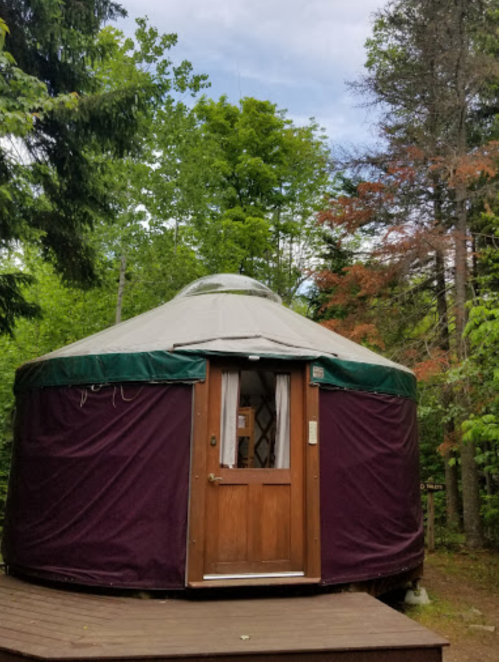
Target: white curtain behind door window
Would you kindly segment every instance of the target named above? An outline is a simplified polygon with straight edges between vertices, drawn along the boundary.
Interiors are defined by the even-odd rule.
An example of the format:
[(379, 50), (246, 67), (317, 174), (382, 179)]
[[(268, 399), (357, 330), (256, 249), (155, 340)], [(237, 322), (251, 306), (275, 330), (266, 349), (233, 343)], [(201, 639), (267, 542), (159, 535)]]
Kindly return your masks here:
[(220, 455), (220, 462), (221, 466), (232, 468), (237, 466), (237, 417), (239, 402), (239, 371), (222, 371), (222, 378), (221, 401), (221, 432)]
[(284, 374), (276, 374), (276, 429), (275, 452), (275, 468), (280, 469), (286, 469), (290, 467), (290, 375)]

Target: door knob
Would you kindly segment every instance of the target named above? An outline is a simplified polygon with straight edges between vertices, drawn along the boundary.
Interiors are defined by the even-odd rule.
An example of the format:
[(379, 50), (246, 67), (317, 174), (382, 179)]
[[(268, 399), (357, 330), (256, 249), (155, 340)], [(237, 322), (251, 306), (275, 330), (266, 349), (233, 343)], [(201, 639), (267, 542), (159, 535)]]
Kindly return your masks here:
[(208, 480), (210, 483), (214, 483), (214, 482), (223, 480), (223, 478), (221, 477), (216, 477), (214, 473), (210, 473), (208, 476)]

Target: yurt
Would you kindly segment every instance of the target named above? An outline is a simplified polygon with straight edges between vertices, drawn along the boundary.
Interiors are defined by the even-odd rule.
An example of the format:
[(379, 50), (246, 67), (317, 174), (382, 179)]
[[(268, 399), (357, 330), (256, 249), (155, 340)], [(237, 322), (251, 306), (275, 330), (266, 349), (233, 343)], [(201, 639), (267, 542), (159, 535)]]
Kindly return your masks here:
[(15, 436), (2, 551), (8, 572), (78, 585), (152, 590), (189, 589), (270, 584), (345, 585), (415, 575), (423, 560), (423, 537), (418, 470), (418, 448), (414, 375), (410, 370), (332, 332), (286, 308), (271, 290), (248, 277), (224, 274), (196, 280), (165, 305), (25, 364), (17, 372)]

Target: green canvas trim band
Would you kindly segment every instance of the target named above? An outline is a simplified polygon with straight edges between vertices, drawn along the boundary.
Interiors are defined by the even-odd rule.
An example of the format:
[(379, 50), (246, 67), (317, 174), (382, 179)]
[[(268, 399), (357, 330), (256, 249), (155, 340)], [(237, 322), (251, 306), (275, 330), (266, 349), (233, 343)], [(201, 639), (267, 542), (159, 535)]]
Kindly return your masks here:
[[(381, 393), (405, 397), (417, 400), (417, 381), (414, 374), (388, 366), (341, 360), (329, 357), (305, 356), (294, 356), (263, 353), (259, 355), (262, 359), (274, 359), (290, 361), (311, 361), (310, 372), (310, 379), (314, 383), (334, 386), (347, 389)], [(203, 352), (204, 356), (243, 357), (248, 357), (248, 353), (220, 352), (211, 350)], [(193, 350), (179, 350), (187, 355)]]
[(206, 359), (198, 355), (185, 355), (163, 351), (154, 352), (118, 353), (65, 357), (61, 357), (28, 363), (20, 367), (17, 372), (13, 392), (19, 393), (42, 387), (99, 384), (116, 382), (197, 381), (204, 380), (206, 376)]
[[(14, 392), (18, 393), (49, 386), (65, 386), (127, 382), (198, 381), (206, 379), (206, 356), (248, 356), (244, 354), (210, 352), (196, 353), (184, 350), (172, 353), (164, 351), (103, 354), (54, 358), (25, 364), (16, 373)], [(262, 355), (262, 359), (312, 361), (310, 368), (310, 380), (315, 383), (349, 389), (383, 393), (416, 399), (416, 379), (413, 374), (387, 366), (347, 361), (326, 357), (292, 357), (276, 354)]]
[(323, 357), (313, 361), (310, 367), (310, 380), (315, 383), (334, 386), (349, 389), (383, 393), (405, 397), (416, 400), (417, 394), (417, 382), (414, 374), (387, 366), (347, 361), (327, 357)]

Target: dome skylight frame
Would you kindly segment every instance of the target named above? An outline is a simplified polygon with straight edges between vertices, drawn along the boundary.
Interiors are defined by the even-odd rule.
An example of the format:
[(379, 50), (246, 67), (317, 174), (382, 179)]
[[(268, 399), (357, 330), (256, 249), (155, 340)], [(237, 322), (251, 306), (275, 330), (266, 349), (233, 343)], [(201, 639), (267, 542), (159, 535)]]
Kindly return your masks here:
[(246, 275), (234, 274), (214, 274), (196, 280), (185, 287), (176, 295), (175, 299), (185, 298), (210, 294), (239, 294), (258, 297), (267, 299), (277, 303), (282, 304), (281, 297), (264, 284)]

